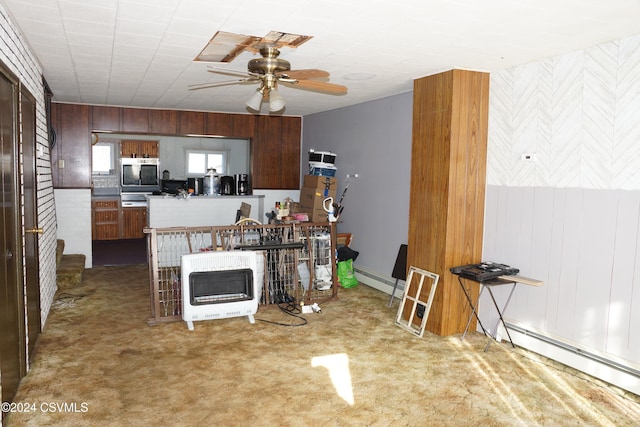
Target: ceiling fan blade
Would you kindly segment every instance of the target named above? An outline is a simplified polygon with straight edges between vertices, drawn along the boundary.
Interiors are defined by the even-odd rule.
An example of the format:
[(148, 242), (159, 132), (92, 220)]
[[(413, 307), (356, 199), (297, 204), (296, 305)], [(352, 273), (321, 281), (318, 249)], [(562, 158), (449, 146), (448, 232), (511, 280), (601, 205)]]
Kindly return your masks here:
[(207, 71), (213, 73), (225, 75), (236, 76), (256, 76), (256, 74), (245, 71), (233, 70), (225, 69), (212, 66), (208, 66), (208, 67)]
[(231, 80), (218, 82), (208, 83), (194, 84), (188, 86), (189, 90), (196, 90), (209, 88), (223, 86), (236, 84), (253, 83), (260, 80), (251, 76), (246, 78), (237, 80)]
[(325, 92), (334, 94), (338, 94), (342, 95), (347, 93), (347, 87), (345, 86), (330, 83), (313, 80), (297, 80), (297, 82), (291, 82), (283, 81), (282, 83), (288, 86), (303, 89)]
[(315, 69), (303, 69), (299, 70), (293, 70), (278, 72), (275, 74), (278, 76), (282, 76), (287, 78), (296, 79), (312, 79), (325, 78), (329, 77), (329, 72), (323, 70)]

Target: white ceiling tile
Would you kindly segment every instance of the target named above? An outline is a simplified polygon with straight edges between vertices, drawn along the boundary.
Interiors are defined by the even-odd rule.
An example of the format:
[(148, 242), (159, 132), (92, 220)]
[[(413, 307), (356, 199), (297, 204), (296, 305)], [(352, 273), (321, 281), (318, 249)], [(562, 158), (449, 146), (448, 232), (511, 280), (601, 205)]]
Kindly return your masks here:
[[(53, 19), (49, 21), (45, 21), (26, 19), (20, 22), (20, 27), (23, 32), (30, 35), (29, 40), (33, 37), (39, 37), (64, 36), (64, 28), (61, 20), (57, 20)], [(64, 43), (62, 40), (60, 43)]]
[(111, 2), (89, 2), (81, 1), (59, 0), (59, 8), (63, 21), (70, 20), (78, 20), (99, 23), (106, 21), (114, 20), (116, 16), (117, 10)]
[(170, 5), (164, 6), (155, 4), (151, 7), (143, 2), (134, 1), (120, 0), (118, 8), (118, 18), (121, 19), (137, 21), (142, 23), (145, 22), (159, 24), (166, 24), (170, 22), (173, 16), (175, 9), (176, 2), (166, 2)]
[[(318, 68), (330, 71), (330, 82), (347, 85), (350, 90), (345, 97), (283, 87), (282, 92), (288, 100), (287, 114), (303, 115), (412, 90), (412, 79), (457, 67), (491, 71), (532, 61), (640, 33), (640, 2), (636, 0), (522, 0), (515, 2), (500, 0), (405, 0), (401, 2), (394, 0), (301, 0), (277, 7), (265, 20), (265, 3), (257, 0), (227, 1), (193, 0), (2, 0), (36, 54), (58, 101), (109, 103), (116, 105), (156, 106), (217, 111), (245, 112), (244, 102), (258, 85), (234, 85), (189, 92), (187, 85), (204, 82), (229, 80), (229, 76), (207, 73), (207, 64), (192, 61), (218, 30), (262, 37), (272, 30), (314, 36), (296, 49), (282, 48), (281, 58), (290, 61), (293, 69)], [(225, 69), (244, 71), (253, 54), (244, 52), (231, 63), (215, 65)], [(363, 81), (346, 80), (344, 76), (354, 73), (373, 73), (376, 77)]]
[(148, 36), (139, 34), (117, 33), (114, 39), (114, 46), (118, 47), (125, 46), (131, 48), (142, 50), (147, 49), (156, 50), (160, 44), (161, 40), (160, 36)]

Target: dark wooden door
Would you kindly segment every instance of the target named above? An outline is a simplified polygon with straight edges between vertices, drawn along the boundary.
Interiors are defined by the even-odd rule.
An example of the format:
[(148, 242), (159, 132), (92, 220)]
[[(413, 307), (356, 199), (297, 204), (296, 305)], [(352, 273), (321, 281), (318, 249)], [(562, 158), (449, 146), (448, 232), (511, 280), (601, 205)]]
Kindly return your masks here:
[(41, 320), (39, 266), (39, 237), (43, 230), (38, 228), (36, 162), (37, 153), (36, 142), (36, 105), (35, 100), (23, 87), (21, 101), (21, 124), (23, 155), (24, 209), (24, 219), (25, 235), (24, 239), (25, 253), (27, 309), (27, 326), (29, 358), (33, 355), (36, 341), (41, 329)]
[(0, 270), (0, 375), (2, 390), (1, 401), (12, 401), (21, 378), (25, 374), (24, 321), (24, 290), (21, 278), (22, 266), (20, 236), (19, 209), (17, 185), (17, 121), (18, 101), (17, 82), (4, 68), (0, 66), (0, 169), (1, 175), (0, 196), (0, 228), (2, 235), (0, 250), (1, 257)]

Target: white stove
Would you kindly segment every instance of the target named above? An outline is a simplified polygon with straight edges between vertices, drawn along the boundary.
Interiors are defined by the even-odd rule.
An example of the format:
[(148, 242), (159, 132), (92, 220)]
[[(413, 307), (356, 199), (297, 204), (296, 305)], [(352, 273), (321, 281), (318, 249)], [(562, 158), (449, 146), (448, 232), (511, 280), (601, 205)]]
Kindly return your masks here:
[(120, 194), (121, 200), (121, 205), (123, 208), (132, 207), (147, 207), (147, 196), (152, 195), (152, 192), (123, 192)]

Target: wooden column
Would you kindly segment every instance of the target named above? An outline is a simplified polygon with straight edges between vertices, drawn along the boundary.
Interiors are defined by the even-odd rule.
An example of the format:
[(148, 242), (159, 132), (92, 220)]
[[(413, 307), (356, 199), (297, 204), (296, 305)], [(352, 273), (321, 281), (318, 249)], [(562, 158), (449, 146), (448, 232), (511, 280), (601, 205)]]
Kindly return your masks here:
[[(447, 72), (414, 80), (413, 128), (410, 211), (407, 264), (439, 274), (440, 279), (427, 324), (427, 330), (438, 335), (445, 336), (463, 332), (470, 312), (466, 300), (456, 277), (449, 272), (450, 267), (481, 261), (483, 232), (488, 121), (489, 74), (462, 70), (452, 70)], [(473, 299), (478, 293), (478, 284), (468, 284)]]

